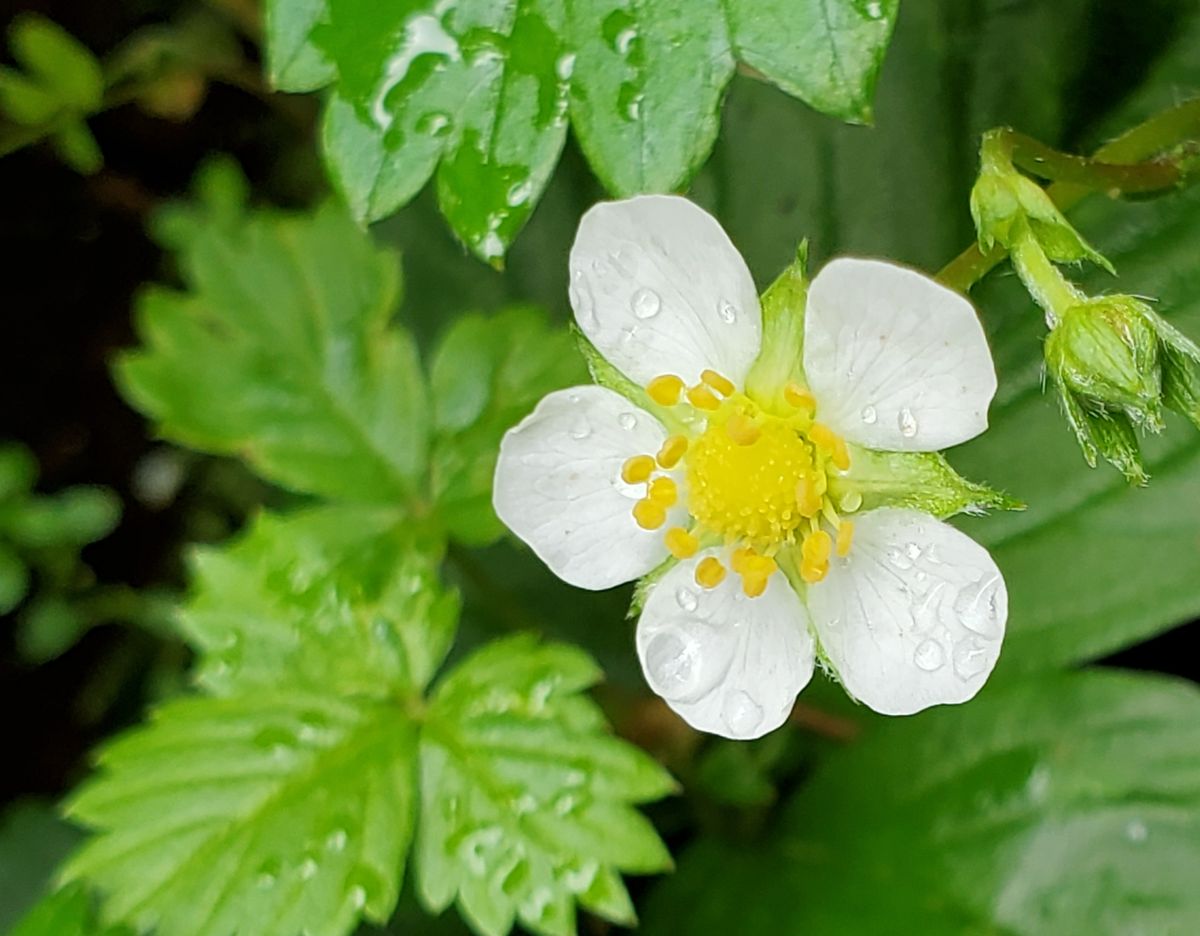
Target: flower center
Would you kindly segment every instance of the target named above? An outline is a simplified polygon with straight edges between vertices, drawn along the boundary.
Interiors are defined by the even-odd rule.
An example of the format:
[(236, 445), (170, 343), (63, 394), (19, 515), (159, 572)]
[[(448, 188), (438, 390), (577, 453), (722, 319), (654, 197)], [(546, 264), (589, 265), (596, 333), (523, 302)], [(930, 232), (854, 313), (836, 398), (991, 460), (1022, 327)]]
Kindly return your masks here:
[[(827, 493), (830, 474), (849, 469), (849, 453), (844, 440), (816, 420), (816, 400), (803, 388), (790, 384), (783, 395), (789, 406), (782, 414), (766, 412), (719, 373), (704, 371), (701, 383), (688, 389), (674, 374), (655, 378), (646, 388), (650, 397), (663, 406), (690, 408), (687, 424), (700, 426), (699, 432), (669, 437), (656, 456), (638, 455), (624, 463), (622, 477), (628, 484), (646, 484), (646, 494), (632, 509), (637, 523), (645, 529), (660, 529), (680, 497), (680, 479), (684, 482), (690, 527), (670, 526), (664, 537), (668, 550), (680, 560), (695, 555), (702, 546), (721, 544), (730, 549), (729, 564), (742, 579), (743, 591), (752, 597), (762, 594), (779, 561), (786, 561), (809, 584), (824, 579), (833, 552), (845, 557), (850, 547), (854, 524), (840, 517)], [(696, 580), (702, 587), (716, 587), (728, 574), (724, 562), (710, 555), (697, 564)], [(862, 501), (853, 497), (842, 502), (843, 511), (852, 512)]]

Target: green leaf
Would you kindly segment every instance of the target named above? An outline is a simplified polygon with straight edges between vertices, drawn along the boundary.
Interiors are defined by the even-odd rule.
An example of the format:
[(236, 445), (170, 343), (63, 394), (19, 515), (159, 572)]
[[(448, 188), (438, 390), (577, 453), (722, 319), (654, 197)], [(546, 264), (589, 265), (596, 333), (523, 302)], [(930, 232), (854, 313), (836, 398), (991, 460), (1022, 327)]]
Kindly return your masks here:
[(60, 111), (61, 103), (53, 93), (17, 71), (0, 67), (0, 112), (14, 123), (24, 126), (36, 127), (50, 122)]
[(103, 166), (103, 153), (84, 120), (68, 122), (52, 136), (53, 145), (60, 158), (72, 168), (84, 175), (91, 175), (99, 171)]
[(85, 783), (68, 804), (68, 814), (96, 832), (63, 869), (68, 882), (85, 878), (105, 892), (104, 918), (128, 921), (142, 929), (155, 927), (160, 936), (223, 936), (236, 931), (272, 936), (292, 936), (301, 931), (326, 934), (349, 933), (361, 915), (382, 923), (394, 906), (412, 829), (415, 789), (416, 728), (390, 700), (292, 688), (262, 689), (239, 697), (182, 699), (163, 706), (149, 725), (126, 734), (100, 753), (101, 774)]
[(670, 867), (670, 856), (650, 825), (630, 804), (659, 798), (672, 790), (674, 784), (664, 770), (639, 750), (604, 733), (603, 715), (581, 692), (600, 678), (596, 665), (580, 651), (567, 645), (541, 644), (523, 635), (492, 643), (469, 658), (439, 683), (430, 707), (421, 744), (421, 812), (416, 863), (418, 896), (431, 912), (439, 912), (456, 900), (465, 918), (482, 934), (497, 936), (508, 932), (515, 920), (538, 934), (574, 934), (575, 902), (617, 923), (632, 924), (634, 913), (617, 871), (649, 873)]
[(16, 19), (10, 28), (10, 42), (14, 57), (42, 86), (55, 95), (64, 106), (78, 112), (87, 113), (99, 108), (103, 99), (104, 81), (101, 65), (88, 49), (55, 23), (41, 16), (27, 14)]
[(320, 688), (332, 694), (397, 695), (416, 697), (441, 663), (452, 641), (458, 613), (457, 597), (438, 586), (439, 544), (423, 535), (400, 512), (355, 507), (323, 507), (283, 517), (263, 513), (233, 546), (200, 550), (193, 559), (192, 595), (181, 613), (181, 626), (191, 642), (203, 652), (197, 677), (204, 687), (219, 694), (248, 693), (282, 682)]
[(871, 93), (895, 15), (896, 0), (805, 0), (798, 12), (778, 0), (698, 0), (692, 3), (615, 0), (517, 0), (502, 4), (474, 0), (449, 6), (424, 0), (385, 4), (362, 0), (268, 0), (267, 11), (268, 60), (272, 79), (283, 90), (309, 91), (332, 84), (322, 135), (330, 173), (357, 218), (375, 221), (410, 201), (436, 170), (439, 205), (458, 237), (479, 257), (497, 265), (543, 193), (565, 140), (568, 109), (581, 145), (596, 172), (615, 195), (684, 187), (710, 152), (718, 130), (721, 98), (734, 69), (734, 51), (786, 90), (835, 115), (861, 121), (869, 115)]
[(642, 934), (735, 932), (743, 936), (789, 932), (856, 934), (899, 933), (945, 934), (1186, 933), (1200, 928), (1200, 896), (1194, 881), (1200, 850), (1200, 699), (1197, 687), (1162, 678), (1095, 672), (1062, 674), (982, 695), (971, 704), (878, 723), (864, 741), (831, 757), (786, 809), (770, 839), (745, 848), (709, 839), (683, 857), (678, 873), (659, 887), (646, 912)]
[(25, 446), (15, 443), (1, 443), (0, 448), (0, 499), (6, 499), (28, 493), (36, 481), (38, 473), (38, 464), (31, 452)]
[(431, 461), (432, 492), (441, 518), (455, 537), (471, 545), (483, 545), (498, 538), (504, 530), (491, 507), (492, 480), (501, 436), (527, 414), (546, 392), (587, 382), (587, 374), (569, 331), (549, 326), (542, 312), (516, 307), (489, 318), (478, 314), (459, 317), (445, 334), (430, 360), (430, 385), (434, 408), (434, 440)]
[(617, 0), (574, 0), (570, 5), (570, 44), (574, 58), (571, 86), (571, 117), (578, 139), (594, 170), (613, 194), (623, 196), (641, 192), (668, 191), (684, 186), (708, 155), (719, 128), (718, 106), (734, 65), (720, 0), (696, 0), (690, 3), (621, 2)]
[(28, 549), (41, 549), (59, 546), (79, 547), (103, 538), (115, 528), (121, 517), (121, 504), (116, 495), (105, 487), (80, 487), (66, 489), (49, 497), (35, 496), (0, 508), (0, 532), (18, 546)]
[(69, 885), (42, 898), (9, 932), (7, 936), (134, 936), (133, 931), (124, 925), (107, 926), (97, 920), (92, 901), (85, 889), (78, 885)]
[(872, 99), (884, 55), (895, 21), (900, 0), (726, 0), (733, 45), (738, 58), (789, 93), (801, 99), (818, 110), (854, 123), (869, 123), (872, 118)]
[(0, 542), (0, 614), (7, 614), (19, 605), (28, 592), (30, 581), (29, 570), (19, 554), (6, 544)]
[(264, 477), (295, 490), (359, 502), (401, 503), (417, 496), (426, 458), (428, 416), (420, 362), (408, 333), (388, 324), (399, 298), (397, 258), (379, 249), (337, 208), (329, 205), (310, 216), (251, 215), (235, 226), (198, 215), (191, 224), (176, 216), (174, 236), (187, 235), (180, 258), (188, 293), (155, 288), (143, 295), (137, 310), (145, 347), (121, 357), (116, 374), (125, 396), (155, 420), (162, 435), (203, 451), (241, 455)]

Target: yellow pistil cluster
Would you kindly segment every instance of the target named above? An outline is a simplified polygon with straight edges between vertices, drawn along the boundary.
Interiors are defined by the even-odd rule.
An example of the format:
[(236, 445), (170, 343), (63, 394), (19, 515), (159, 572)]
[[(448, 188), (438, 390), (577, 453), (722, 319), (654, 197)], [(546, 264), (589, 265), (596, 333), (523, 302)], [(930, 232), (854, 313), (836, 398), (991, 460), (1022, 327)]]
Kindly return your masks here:
[[(657, 376), (646, 386), (647, 396), (663, 407), (690, 407), (689, 424), (703, 427), (691, 437), (676, 434), (665, 441), (657, 455), (636, 455), (623, 464), (622, 477), (627, 484), (646, 484), (645, 494), (633, 507), (634, 520), (646, 530), (660, 529), (679, 496), (677, 482), (664, 473), (683, 467), (691, 529), (674, 525), (665, 531), (664, 542), (671, 554), (680, 560), (695, 555), (702, 547), (720, 542), (733, 548), (730, 564), (748, 597), (760, 596), (785, 555), (804, 582), (817, 583), (826, 576), (832, 555), (847, 556), (853, 539), (853, 523), (840, 515), (828, 492), (830, 473), (847, 471), (851, 461), (845, 441), (827, 426), (816, 421), (817, 402), (805, 388), (792, 384), (784, 389), (784, 412), (767, 412), (721, 374), (706, 369), (697, 385), (689, 387), (676, 375)], [(698, 563), (694, 577), (701, 587), (714, 588), (728, 575), (724, 564), (712, 555)], [(861, 495), (844, 494), (839, 505), (843, 513), (851, 513), (861, 505)]]

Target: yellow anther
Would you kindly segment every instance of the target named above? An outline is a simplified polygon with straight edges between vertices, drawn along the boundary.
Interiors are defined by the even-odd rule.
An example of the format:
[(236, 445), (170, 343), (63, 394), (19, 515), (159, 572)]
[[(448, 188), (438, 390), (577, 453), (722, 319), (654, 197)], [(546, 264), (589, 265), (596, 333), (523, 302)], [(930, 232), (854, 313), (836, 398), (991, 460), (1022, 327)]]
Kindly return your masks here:
[(726, 569), (717, 558), (710, 556), (700, 561), (695, 570), (695, 580), (697, 584), (706, 589), (714, 588), (722, 582), (726, 575)]
[(834, 464), (839, 470), (844, 471), (848, 470), (850, 466), (850, 455), (845, 441), (841, 436), (834, 435), (834, 446), (832, 454), (832, 460)]
[(710, 387), (725, 397), (730, 397), (736, 390), (734, 383), (719, 373), (711, 369), (707, 369), (702, 372), (701, 377), (702, 382)]
[(691, 404), (698, 409), (714, 411), (720, 408), (720, 401), (711, 389), (703, 383), (687, 389), (686, 396)]
[(824, 479), (824, 474), (819, 472), (816, 476), (806, 472), (796, 486), (796, 501), (798, 510), (803, 517), (813, 517), (819, 513), (822, 505), (822, 492), (818, 490), (818, 478)]
[(854, 522), (847, 520), (842, 520), (837, 533), (836, 546), (836, 552), (839, 557), (844, 557), (848, 555), (852, 544), (854, 533)]
[(833, 547), (833, 540), (825, 530), (817, 530), (804, 538), (801, 549), (803, 561), (816, 565), (827, 562)]
[(647, 498), (665, 508), (673, 506), (678, 501), (678, 488), (676, 483), (671, 477), (657, 477), (649, 485)]
[(747, 597), (754, 598), (761, 596), (765, 590), (769, 580), (769, 576), (755, 575), (744, 575), (742, 579), (742, 585), (744, 593)]
[(856, 511), (861, 507), (863, 499), (861, 494), (857, 491), (849, 491), (841, 496), (839, 503), (839, 507), (842, 512), (847, 513), (852, 513)]
[(729, 436), (736, 444), (744, 446), (752, 445), (761, 437), (762, 431), (759, 425), (750, 417), (740, 412), (732, 415), (726, 424), (726, 430)]
[(698, 551), (699, 543), (697, 537), (680, 527), (673, 527), (667, 531), (664, 537), (665, 544), (673, 556), (678, 559), (690, 558)]
[(832, 456), (836, 447), (837, 436), (829, 427), (821, 423), (814, 423), (808, 431), (808, 436), (815, 445), (828, 456)]
[(666, 438), (657, 455), (657, 463), (666, 470), (676, 466), (688, 449), (688, 441), (686, 437), (681, 435), (676, 435)]
[(784, 395), (786, 402), (794, 408), (807, 410), (811, 413), (815, 412), (817, 404), (813, 395), (794, 381), (785, 386)]
[(655, 468), (655, 459), (648, 455), (635, 455), (626, 460), (622, 466), (621, 477), (624, 482), (630, 484), (637, 484), (647, 482)]
[(736, 573), (741, 574), (745, 572), (746, 568), (745, 564), (748, 559), (756, 555), (755, 551), (751, 548), (747, 547), (742, 547), (733, 551), (731, 559), (731, 564), (732, 568)]
[(646, 387), (647, 394), (657, 403), (664, 406), (673, 406), (678, 403), (685, 384), (682, 379), (676, 375), (666, 374), (653, 378)]
[(821, 581), (826, 577), (828, 570), (828, 563), (814, 563), (807, 560), (801, 562), (800, 573), (804, 581), (810, 584), (814, 584)]
[(647, 530), (654, 530), (659, 528), (666, 522), (666, 509), (660, 504), (648, 498), (639, 501), (634, 505), (632, 513), (639, 526)]

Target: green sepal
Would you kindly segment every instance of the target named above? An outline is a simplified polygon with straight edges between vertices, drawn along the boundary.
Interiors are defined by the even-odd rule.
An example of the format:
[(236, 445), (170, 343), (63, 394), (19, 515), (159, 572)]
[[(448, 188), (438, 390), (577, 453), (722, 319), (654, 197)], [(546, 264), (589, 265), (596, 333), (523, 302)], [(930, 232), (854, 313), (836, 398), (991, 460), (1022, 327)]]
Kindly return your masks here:
[(1092, 467), (1096, 467), (1099, 455), (1123, 473), (1131, 484), (1142, 486), (1148, 482), (1132, 421), (1125, 413), (1108, 409), (1094, 409), (1056, 380), (1065, 416), (1076, 437), (1086, 461)]
[(746, 392), (756, 402), (770, 412), (787, 412), (783, 391), (791, 381), (804, 386), (803, 354), (804, 320), (808, 283), (807, 272), (808, 244), (806, 239), (799, 245), (795, 260), (784, 269), (762, 296), (762, 348), (746, 379)]
[(988, 510), (1022, 510), (1025, 505), (1006, 494), (962, 478), (940, 453), (885, 452), (851, 446), (850, 470), (844, 475), (830, 477), (829, 486), (835, 505), (840, 505), (842, 498), (856, 493), (862, 496), (861, 511), (890, 507), (916, 509), (942, 519), (961, 513), (981, 514)]
[(650, 398), (645, 389), (639, 386), (615, 367), (603, 355), (577, 327), (572, 324), (571, 328), (592, 378), (596, 384), (619, 394), (636, 406), (652, 414), (671, 432), (682, 432), (688, 425), (678, 412), (660, 405)]
[(1125, 412), (1134, 424), (1154, 432), (1162, 430), (1162, 386), (1159, 363), (1159, 337), (1146, 304), (1129, 296), (1109, 296), (1085, 301), (1067, 310), (1046, 340), (1044, 351), (1048, 371), (1070, 391), (1102, 408), (1114, 408)]
[(1200, 429), (1200, 348), (1185, 335), (1148, 307), (1146, 312), (1158, 335), (1162, 390), (1162, 402), (1169, 408), (1183, 415)]

